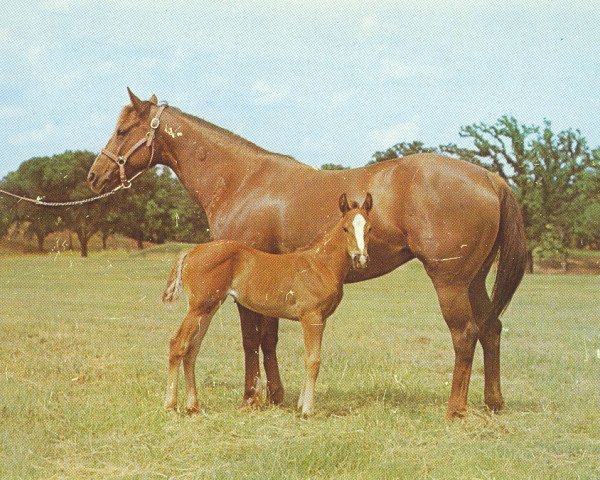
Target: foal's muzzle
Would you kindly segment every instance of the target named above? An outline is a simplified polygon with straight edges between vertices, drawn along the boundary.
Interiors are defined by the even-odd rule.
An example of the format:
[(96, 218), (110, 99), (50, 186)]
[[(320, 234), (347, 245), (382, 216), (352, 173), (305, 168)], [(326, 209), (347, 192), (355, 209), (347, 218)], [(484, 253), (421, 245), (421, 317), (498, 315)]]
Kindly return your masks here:
[(368, 254), (356, 254), (352, 256), (352, 258), (353, 268), (358, 269), (363, 269), (367, 267), (368, 265), (369, 258)]

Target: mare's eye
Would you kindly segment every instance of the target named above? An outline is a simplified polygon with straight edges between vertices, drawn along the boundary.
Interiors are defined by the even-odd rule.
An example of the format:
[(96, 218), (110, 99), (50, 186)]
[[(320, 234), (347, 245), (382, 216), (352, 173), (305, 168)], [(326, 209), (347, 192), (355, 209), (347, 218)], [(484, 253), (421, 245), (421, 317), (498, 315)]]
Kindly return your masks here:
[(120, 128), (116, 130), (118, 131), (116, 132), (117, 136), (121, 136), (125, 134), (127, 130)]

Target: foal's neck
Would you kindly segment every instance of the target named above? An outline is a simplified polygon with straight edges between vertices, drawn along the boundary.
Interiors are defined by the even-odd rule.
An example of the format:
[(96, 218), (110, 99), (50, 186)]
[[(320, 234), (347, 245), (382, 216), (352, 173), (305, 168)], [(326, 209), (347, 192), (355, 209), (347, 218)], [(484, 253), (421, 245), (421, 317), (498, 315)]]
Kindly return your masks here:
[(346, 248), (346, 243), (345, 234), (342, 228), (343, 221), (341, 219), (333, 229), (329, 230), (318, 244), (310, 250), (319, 262), (323, 264), (342, 281), (346, 277), (351, 265), (351, 260)]

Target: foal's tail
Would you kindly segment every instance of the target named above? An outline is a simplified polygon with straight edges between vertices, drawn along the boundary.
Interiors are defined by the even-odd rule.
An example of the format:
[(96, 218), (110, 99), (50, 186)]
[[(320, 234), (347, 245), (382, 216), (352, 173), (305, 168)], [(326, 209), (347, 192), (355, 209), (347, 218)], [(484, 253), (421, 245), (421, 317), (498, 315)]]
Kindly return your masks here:
[(503, 180), (497, 183), (500, 187), (500, 223), (498, 236), (496, 241), (499, 249), (499, 257), (495, 282), (492, 292), (492, 306), (488, 319), (498, 318), (507, 307), (522, 279), (525, 271), (527, 259), (527, 250), (524, 223), (520, 206), (510, 188)]
[(183, 252), (179, 257), (172, 269), (164, 292), (162, 298), (163, 303), (167, 304), (172, 303), (179, 297), (182, 289), (182, 273), (185, 260), (189, 252)]

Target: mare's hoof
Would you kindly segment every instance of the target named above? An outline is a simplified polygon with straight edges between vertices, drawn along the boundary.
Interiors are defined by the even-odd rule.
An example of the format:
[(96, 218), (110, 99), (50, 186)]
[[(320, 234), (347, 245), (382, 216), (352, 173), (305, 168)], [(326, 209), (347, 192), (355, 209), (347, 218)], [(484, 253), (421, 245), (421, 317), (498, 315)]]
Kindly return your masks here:
[(186, 413), (189, 415), (196, 415), (200, 413), (200, 409), (198, 404), (195, 405), (186, 407)]
[(283, 403), (284, 395), (284, 391), (283, 387), (278, 387), (280, 388), (275, 389), (272, 391), (268, 389), (267, 390), (267, 403), (275, 405), (279, 405)]
[(486, 400), (485, 402), (490, 412), (496, 413), (500, 412), (504, 407), (504, 401), (501, 399), (497, 400)]
[(250, 397), (243, 398), (239, 408), (242, 410), (255, 410), (261, 408), (264, 403), (263, 398), (261, 394), (256, 394)]

